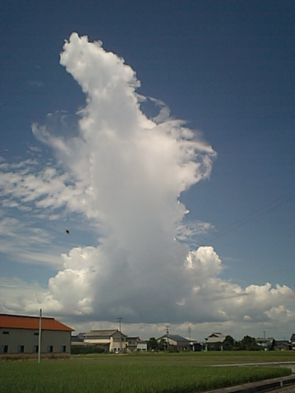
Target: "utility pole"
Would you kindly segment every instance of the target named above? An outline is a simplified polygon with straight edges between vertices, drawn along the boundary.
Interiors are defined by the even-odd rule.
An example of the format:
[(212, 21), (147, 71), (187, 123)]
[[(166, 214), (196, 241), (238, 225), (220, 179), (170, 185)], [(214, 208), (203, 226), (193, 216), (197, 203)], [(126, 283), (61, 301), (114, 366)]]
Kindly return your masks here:
[(122, 338), (121, 327), (121, 323), (123, 318), (122, 317), (118, 317), (117, 320), (119, 324), (120, 340), (120, 352), (122, 352)]
[(191, 341), (191, 326), (189, 326), (188, 329), (188, 337)]
[(167, 323), (166, 328), (166, 349), (168, 352), (169, 346), (169, 326)]
[(41, 342), (42, 326), (42, 309), (40, 309), (39, 318), (39, 326), (38, 343), (38, 364), (40, 364), (41, 360)]

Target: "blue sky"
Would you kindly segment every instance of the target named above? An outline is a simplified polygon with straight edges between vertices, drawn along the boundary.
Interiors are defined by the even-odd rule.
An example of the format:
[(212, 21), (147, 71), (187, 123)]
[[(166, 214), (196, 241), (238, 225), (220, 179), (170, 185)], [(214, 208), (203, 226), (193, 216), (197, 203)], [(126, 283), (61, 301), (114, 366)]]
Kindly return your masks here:
[[(58, 62), (65, 41), (72, 32), (88, 36), (89, 42), (102, 40), (104, 49), (124, 58), (126, 64), (132, 67), (141, 83), (138, 92), (146, 97), (153, 97), (164, 102), (169, 107), (172, 118), (185, 120), (188, 128), (199, 131), (216, 152), (210, 176), (182, 191), (180, 200), (191, 213), (184, 218), (185, 223), (207, 223), (206, 229), (186, 241), (190, 249), (211, 246), (223, 265), (218, 277), (228, 283), (234, 283), (242, 288), (253, 285), (262, 286), (267, 282), (286, 286), (294, 291), (294, 156), (295, 52), (294, 1), (192, 1), (108, 2), (88, 1), (58, 2), (14, 1), (6, 2), (1, 8), (1, 95), (0, 99), (1, 123), (1, 141), (0, 154), (4, 162), (12, 165), (33, 158), (36, 162), (32, 170), (38, 172), (51, 163), (60, 174), (65, 170), (61, 158), (52, 152), (52, 146), (32, 133), (32, 123), (44, 124), (54, 133), (65, 138), (78, 134), (76, 110), (85, 106), (85, 96), (80, 87)], [(60, 271), (59, 256), (78, 247), (95, 247), (101, 242), (102, 232), (85, 212), (61, 206), (53, 211), (60, 216), (48, 218), (48, 209), (26, 210), (20, 208), (23, 196), (18, 199), (18, 209), (3, 203), (1, 209), (2, 226), (1, 271), (5, 281), (3, 288), (11, 281), (20, 279), (22, 284), (33, 282), (45, 289), (48, 279)], [(260, 333), (263, 322), (271, 332), (289, 335), (293, 313), (284, 326), (276, 326), (275, 322), (251, 316), (253, 333)], [(56, 257), (56, 262), (38, 262), (34, 252)], [(156, 113), (157, 109), (149, 102), (141, 106), (150, 119)], [(19, 311), (15, 300), (2, 305), (3, 311)], [(277, 302), (275, 307), (283, 306), (292, 313), (290, 297)], [(221, 323), (205, 313), (202, 319), (193, 323)], [(74, 316), (49, 308), (51, 313), (56, 313), (77, 323)], [(6, 245), (12, 239), (19, 244), (19, 253)], [(176, 318), (175, 323), (190, 323), (188, 314), (181, 320)], [(239, 330), (237, 320), (233, 326), (226, 326), (234, 333)], [(99, 320), (98, 312), (90, 315), (89, 320)], [(19, 173), (17, 169), (10, 166), (7, 173)], [(164, 322), (160, 318), (150, 321), (155, 324)], [(11, 235), (8, 240), (5, 228), (9, 228)], [(5, 187), (1, 197), (5, 200), (7, 191)], [(104, 319), (112, 319), (111, 314), (105, 313)], [(32, 313), (35, 307), (28, 306), (27, 311)], [(70, 237), (64, 232), (70, 226)], [(88, 321), (86, 311), (81, 319)], [(137, 315), (133, 322), (142, 322)], [(22, 253), (29, 254), (22, 261)], [(262, 313), (269, 312), (267, 306)], [(197, 334), (199, 326), (194, 325)], [(124, 318), (128, 321), (128, 312)]]

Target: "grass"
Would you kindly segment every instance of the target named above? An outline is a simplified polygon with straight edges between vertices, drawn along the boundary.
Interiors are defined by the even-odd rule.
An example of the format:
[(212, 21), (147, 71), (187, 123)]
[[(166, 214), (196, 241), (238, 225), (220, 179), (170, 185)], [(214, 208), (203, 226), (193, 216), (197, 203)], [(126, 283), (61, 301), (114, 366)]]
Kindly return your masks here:
[(0, 363), (0, 393), (177, 393), (193, 392), (201, 391), (279, 376), (288, 375), (290, 370), (284, 368), (262, 367), (211, 367), (215, 364), (230, 363), (241, 363), (260, 361), (295, 361), (295, 354), (283, 355), (274, 352), (272, 356), (262, 353), (240, 353), (228, 352), (219, 353), (210, 352), (206, 353), (172, 354), (118, 355), (106, 355), (76, 356), (68, 360), (43, 360), (39, 366), (36, 361), (29, 360), (17, 361), (4, 361)]

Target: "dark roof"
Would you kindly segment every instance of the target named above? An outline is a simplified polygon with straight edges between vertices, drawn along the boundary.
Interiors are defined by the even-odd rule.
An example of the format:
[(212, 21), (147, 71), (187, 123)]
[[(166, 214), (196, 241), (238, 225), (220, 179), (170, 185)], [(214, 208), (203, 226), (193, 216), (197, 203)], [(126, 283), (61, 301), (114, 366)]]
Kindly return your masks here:
[(214, 332), (216, 333), (213, 333), (208, 336), (209, 338), (214, 337), (218, 337), (223, 336), (222, 333), (218, 332)]
[(114, 329), (110, 330), (91, 330), (90, 332), (84, 333), (84, 337), (87, 338), (95, 338), (100, 339), (112, 337), (114, 334), (118, 333), (125, 337), (126, 337), (125, 335), (118, 330), (117, 329)]
[(256, 343), (270, 343), (274, 341), (274, 338), (273, 337), (263, 338), (257, 337), (259, 338), (254, 339), (256, 340)]
[(226, 337), (221, 333), (217, 332), (210, 334), (205, 340), (207, 344), (217, 344), (222, 343), (224, 342)]
[(189, 342), (190, 344), (190, 341), (183, 337), (179, 335), (177, 335), (165, 334), (165, 335), (159, 338), (158, 340), (160, 340), (166, 338), (173, 340), (177, 342), (183, 342), (188, 344)]
[(71, 340), (72, 344), (74, 342), (83, 342), (83, 338), (78, 335), (75, 335), (71, 336)]
[(286, 340), (275, 340), (275, 345), (280, 344), (290, 345), (290, 341)]
[[(40, 317), (32, 316), (15, 315), (5, 314), (0, 314), (0, 328), (8, 328), (21, 329), (38, 330), (39, 328), (39, 323)], [(66, 331), (70, 332), (74, 330), (68, 326), (54, 319), (55, 318), (42, 317), (41, 322), (41, 326), (42, 330), (62, 331)]]

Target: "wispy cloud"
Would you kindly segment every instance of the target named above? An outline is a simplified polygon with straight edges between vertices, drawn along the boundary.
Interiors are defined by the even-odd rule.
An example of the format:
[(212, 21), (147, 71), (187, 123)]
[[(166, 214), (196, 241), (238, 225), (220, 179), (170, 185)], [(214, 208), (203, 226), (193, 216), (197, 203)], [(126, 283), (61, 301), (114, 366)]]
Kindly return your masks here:
[(53, 236), (49, 232), (42, 228), (38, 228), (35, 223), (29, 220), (24, 221), (14, 217), (2, 216), (0, 215), (0, 253), (10, 260), (14, 260), (20, 263), (28, 263), (42, 265), (48, 265), (57, 267), (61, 265), (60, 249), (51, 245), (53, 241)]
[(195, 222), (182, 223), (178, 225), (176, 233), (176, 238), (178, 241), (185, 242), (189, 244), (193, 244), (196, 246), (199, 240), (202, 235), (206, 235), (215, 230), (215, 226), (212, 224), (207, 222), (197, 221), (193, 221)]
[(71, 183), (71, 177), (67, 174), (61, 172), (55, 167), (48, 165), (40, 170), (36, 167), (37, 164), (35, 160), (26, 160), (15, 164), (4, 161), (0, 164), (0, 196), (5, 207), (13, 207), (22, 210), (29, 209), (37, 214), (42, 209), (43, 213), (47, 210), (48, 214), (52, 214), (52, 211), (63, 207), (67, 207), (73, 211), (81, 211), (81, 204), (84, 205), (81, 196), (84, 190), (79, 190), (79, 183), (74, 186)]

